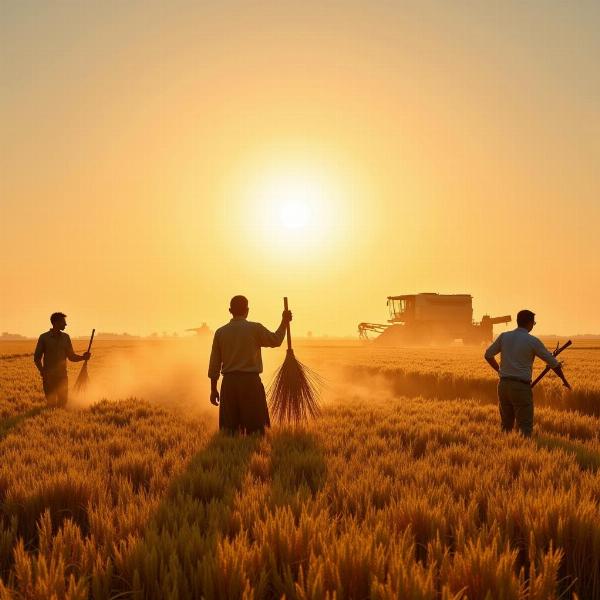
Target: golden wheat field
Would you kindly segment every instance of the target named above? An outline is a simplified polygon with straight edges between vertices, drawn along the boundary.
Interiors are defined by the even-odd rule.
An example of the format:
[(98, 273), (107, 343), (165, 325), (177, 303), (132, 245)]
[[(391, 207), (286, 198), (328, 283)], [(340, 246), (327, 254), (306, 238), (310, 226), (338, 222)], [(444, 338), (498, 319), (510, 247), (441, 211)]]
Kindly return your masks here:
[[(600, 598), (600, 345), (577, 343), (563, 355), (574, 392), (565, 394), (551, 373), (536, 391), (536, 426), (532, 440), (499, 432), (494, 374), (483, 361), (481, 348), (384, 349), (351, 342), (321, 342), (297, 346), (298, 357), (325, 377), (322, 416), (299, 431), (274, 427), (264, 438), (223, 436), (216, 433), (217, 410), (208, 404), (207, 343), (188, 339), (167, 341), (97, 342), (89, 368), (91, 381), (84, 397), (72, 397), (68, 410), (46, 409), (29, 342), (0, 344), (0, 599), (194, 598), (379, 599), (495, 599)], [(266, 351), (264, 383), (283, 359), (282, 351)], [(79, 365), (71, 366), (70, 380), (73, 384)]]

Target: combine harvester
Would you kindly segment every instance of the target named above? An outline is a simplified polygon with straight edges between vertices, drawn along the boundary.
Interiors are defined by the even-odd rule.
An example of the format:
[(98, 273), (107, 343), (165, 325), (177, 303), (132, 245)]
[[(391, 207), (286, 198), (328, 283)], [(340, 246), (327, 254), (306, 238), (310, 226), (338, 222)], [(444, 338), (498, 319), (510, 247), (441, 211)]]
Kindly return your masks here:
[(411, 295), (391, 296), (386, 299), (390, 316), (388, 324), (366, 323), (358, 324), (359, 338), (369, 340), (368, 333), (379, 333), (374, 342), (384, 346), (427, 345), (446, 345), (460, 339), (464, 344), (475, 345), (492, 342), (493, 336), (493, 325), (512, 321), (510, 316), (492, 317), (485, 315), (480, 322), (473, 322), (472, 296), (465, 294), (444, 295), (435, 293), (422, 293)]

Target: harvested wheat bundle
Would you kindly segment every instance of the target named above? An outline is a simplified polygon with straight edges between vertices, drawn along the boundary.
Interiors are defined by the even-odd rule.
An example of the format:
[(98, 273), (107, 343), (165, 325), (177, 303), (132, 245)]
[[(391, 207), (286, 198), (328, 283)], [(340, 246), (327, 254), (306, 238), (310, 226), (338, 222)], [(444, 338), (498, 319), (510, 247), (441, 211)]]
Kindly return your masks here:
[[(319, 402), (319, 388), (322, 383), (321, 378), (313, 371), (296, 359), (292, 347), (289, 321), (286, 329), (287, 347), (286, 357), (283, 364), (276, 374), (268, 390), (269, 404), (273, 417), (277, 422), (296, 425), (309, 418), (313, 418), (319, 415), (320, 411)], [(288, 311), (288, 301), (287, 296), (284, 300), (284, 309)]]
[[(77, 393), (81, 393), (85, 392), (89, 379), (87, 368), (87, 362), (89, 361), (85, 360), (80, 372), (74, 385), (74, 389)], [(93, 328), (87, 351), (89, 353), (91, 348), (95, 332)]]

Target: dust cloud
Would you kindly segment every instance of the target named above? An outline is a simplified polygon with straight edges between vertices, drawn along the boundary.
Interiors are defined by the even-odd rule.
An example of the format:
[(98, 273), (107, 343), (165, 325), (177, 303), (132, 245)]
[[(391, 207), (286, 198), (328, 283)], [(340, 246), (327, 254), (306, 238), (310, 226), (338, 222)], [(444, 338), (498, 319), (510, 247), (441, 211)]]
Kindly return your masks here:
[[(88, 367), (89, 383), (83, 394), (73, 395), (70, 404), (75, 408), (84, 408), (104, 399), (112, 401), (130, 398), (141, 399), (194, 416), (205, 416), (216, 424), (219, 411), (209, 403), (210, 382), (207, 375), (211, 339), (191, 339), (146, 341), (141, 343), (98, 345)], [(323, 353), (306, 346), (299, 353), (298, 358), (318, 374), (323, 382), (321, 389), (321, 402), (323, 406), (351, 401), (368, 403), (373, 401), (391, 397), (393, 393), (389, 382), (382, 377), (365, 377), (363, 373), (352, 376), (347, 366), (327, 361)], [(264, 369), (262, 380), (267, 389), (285, 355), (285, 348), (273, 349), (262, 349)]]
[(214, 412), (208, 401), (210, 384), (207, 374), (208, 359), (210, 352), (210, 342), (203, 340), (181, 340), (165, 341), (161, 340), (118, 346), (98, 346), (88, 366), (90, 380), (85, 392), (75, 397), (72, 404), (82, 408), (105, 399), (111, 401), (129, 398), (143, 399), (152, 403), (184, 411), (199, 412)]

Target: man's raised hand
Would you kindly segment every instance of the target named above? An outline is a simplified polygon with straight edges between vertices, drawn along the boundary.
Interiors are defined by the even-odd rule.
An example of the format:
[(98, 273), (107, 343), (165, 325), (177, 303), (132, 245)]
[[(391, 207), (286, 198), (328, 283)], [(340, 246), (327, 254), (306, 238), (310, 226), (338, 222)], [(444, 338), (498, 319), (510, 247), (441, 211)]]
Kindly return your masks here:
[(292, 321), (292, 312), (289, 310), (284, 310), (282, 313), (282, 320), (284, 323), (288, 323)]

